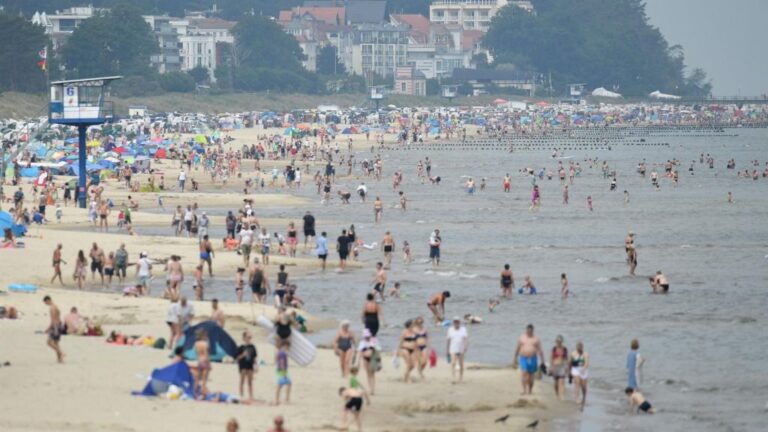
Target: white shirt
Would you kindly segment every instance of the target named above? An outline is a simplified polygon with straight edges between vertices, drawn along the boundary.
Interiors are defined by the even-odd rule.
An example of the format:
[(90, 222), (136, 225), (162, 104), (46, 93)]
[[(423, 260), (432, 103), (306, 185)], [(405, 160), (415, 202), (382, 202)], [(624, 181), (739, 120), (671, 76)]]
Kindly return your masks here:
[(271, 238), (269, 234), (259, 234), (258, 239), (260, 242), (262, 246), (270, 246), (271, 240)]
[(356, 191), (358, 192), (362, 191), (365, 194), (367, 194), (367, 187), (365, 185), (361, 185), (357, 187)]
[(185, 210), (184, 216), (184, 220), (187, 221), (192, 221), (193, 219), (193, 211), (189, 210)]
[(447, 332), (447, 338), (450, 342), (449, 343), (449, 354), (458, 354), (463, 353), (466, 346), (466, 342), (468, 335), (466, 327), (462, 326), (458, 329), (451, 325)]
[(166, 322), (171, 323), (178, 323), (179, 315), (179, 304), (180, 303), (176, 302), (171, 304), (168, 310), (166, 318)]
[(150, 275), (151, 262), (145, 257), (139, 259), (137, 263), (139, 271), (138, 270), (138, 275), (141, 277), (149, 277)]
[(186, 180), (186, 173), (184, 171), (180, 171), (178, 180), (182, 181)]
[(244, 228), (239, 232), (240, 240), (241, 244), (244, 244), (248, 245), (252, 244), (253, 231), (249, 229)]

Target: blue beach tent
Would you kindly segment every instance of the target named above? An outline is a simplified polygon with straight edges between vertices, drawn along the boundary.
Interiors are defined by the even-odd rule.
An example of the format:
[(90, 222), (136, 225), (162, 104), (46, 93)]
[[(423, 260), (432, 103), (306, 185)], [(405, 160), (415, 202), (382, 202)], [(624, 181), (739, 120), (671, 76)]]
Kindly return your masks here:
[(184, 362), (178, 362), (165, 367), (153, 370), (149, 381), (145, 387), (141, 392), (133, 392), (134, 395), (141, 396), (157, 396), (166, 393), (171, 385), (179, 387), (187, 397), (194, 399), (194, 391), (193, 393), (194, 380), (188, 365)]
[(221, 362), (225, 356), (229, 356), (234, 358), (236, 356), (237, 344), (215, 321), (205, 321), (186, 329), (179, 343), (184, 348), (184, 358), (188, 360), (197, 360), (197, 355), (194, 347), (196, 340), (196, 333), (200, 330), (205, 330), (208, 337), (210, 357), (212, 361)]

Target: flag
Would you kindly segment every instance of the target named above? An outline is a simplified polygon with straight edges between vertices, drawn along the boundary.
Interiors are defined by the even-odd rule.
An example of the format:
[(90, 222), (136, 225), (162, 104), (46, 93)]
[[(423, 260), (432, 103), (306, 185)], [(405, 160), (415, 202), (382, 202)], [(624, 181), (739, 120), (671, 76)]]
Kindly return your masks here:
[(47, 66), (47, 46), (38, 52), (40, 59), (38, 62), (38, 66), (39, 66), (41, 70), (45, 71)]

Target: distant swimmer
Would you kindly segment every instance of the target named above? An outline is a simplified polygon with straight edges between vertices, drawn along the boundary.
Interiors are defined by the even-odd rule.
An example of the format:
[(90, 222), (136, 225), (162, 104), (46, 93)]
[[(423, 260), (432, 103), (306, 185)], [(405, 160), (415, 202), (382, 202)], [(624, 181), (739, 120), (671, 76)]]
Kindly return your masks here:
[(378, 262), (376, 265), (376, 272), (374, 278), (372, 282), (373, 286), (373, 290), (372, 294), (380, 296), (382, 302), (385, 301), (385, 291), (387, 279), (387, 276), (382, 263)]
[(510, 193), (511, 185), (511, 179), (509, 173), (507, 173), (504, 178), (503, 183), (503, 191), (508, 193), (509, 191)]
[(669, 289), (669, 284), (666, 276), (660, 270), (656, 272), (654, 282), (658, 288), (660, 293), (664, 294), (668, 293)]
[(564, 300), (568, 297), (569, 293), (569, 284), (566, 273), (562, 273), (561, 276), (561, 296)]

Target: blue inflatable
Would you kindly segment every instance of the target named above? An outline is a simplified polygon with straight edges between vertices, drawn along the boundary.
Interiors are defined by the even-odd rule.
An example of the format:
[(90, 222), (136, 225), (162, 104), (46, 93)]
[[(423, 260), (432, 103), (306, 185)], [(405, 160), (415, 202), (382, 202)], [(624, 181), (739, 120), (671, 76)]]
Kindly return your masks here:
[(37, 293), (36, 292), (39, 286), (32, 284), (25, 284), (13, 283), (15, 284), (10, 284), (8, 287), (11, 292)]

